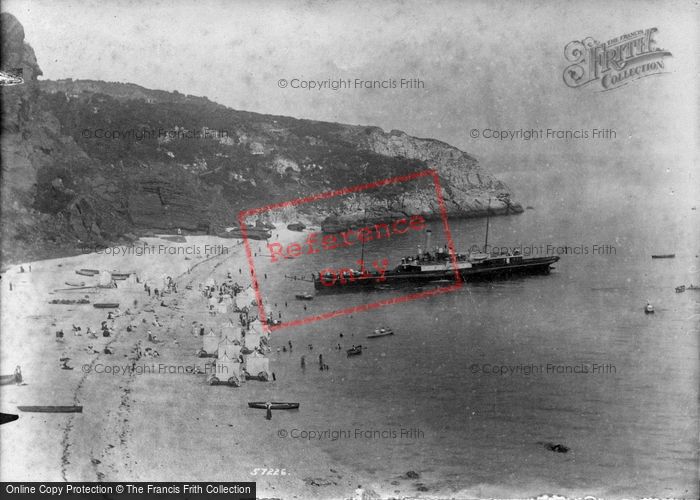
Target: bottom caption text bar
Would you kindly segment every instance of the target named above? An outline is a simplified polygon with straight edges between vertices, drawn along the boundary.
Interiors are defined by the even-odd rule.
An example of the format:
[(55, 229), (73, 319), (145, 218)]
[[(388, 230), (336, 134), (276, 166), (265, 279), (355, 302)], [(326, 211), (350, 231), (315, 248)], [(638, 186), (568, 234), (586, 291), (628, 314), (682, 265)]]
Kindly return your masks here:
[(34, 498), (38, 495), (45, 497), (98, 498), (105, 498), (104, 495), (109, 495), (113, 498), (118, 499), (156, 498), (161, 499), (180, 498), (186, 494), (188, 499), (251, 500), (256, 499), (256, 482), (207, 482), (178, 483), (156, 482), (151, 483), (143, 482), (105, 482), (101, 483), (79, 482), (0, 482), (0, 495), (6, 498)]

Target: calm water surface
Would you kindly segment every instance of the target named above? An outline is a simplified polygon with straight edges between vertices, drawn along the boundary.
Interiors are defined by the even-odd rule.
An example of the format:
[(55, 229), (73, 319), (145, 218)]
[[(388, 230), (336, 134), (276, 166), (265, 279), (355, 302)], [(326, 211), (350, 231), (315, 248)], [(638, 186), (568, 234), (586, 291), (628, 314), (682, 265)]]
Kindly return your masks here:
[[(489, 239), (493, 245), (570, 246), (576, 253), (563, 254), (552, 274), (487, 284), (468, 284), (459, 291), (274, 332), (272, 349), (293, 341), (293, 353), (275, 353), (272, 360), (279, 383), (275, 389), (260, 389), (262, 396), (280, 396), (305, 403), (302, 430), (347, 431), (339, 439), (316, 442), (333, 457), (387, 481), (411, 469), (420, 471), (426, 483), (486, 495), (555, 493), (642, 496), (697, 497), (698, 373), (698, 335), (700, 292), (673, 293), (675, 285), (700, 281), (697, 237), (698, 215), (682, 202), (647, 211), (621, 203), (615, 192), (597, 192), (595, 185), (585, 185), (575, 199), (551, 197), (519, 216), (492, 218)], [(320, 260), (299, 259), (272, 265), (259, 255), (256, 259), (267, 303), (290, 319), (401, 295), (393, 291), (320, 296), (309, 302), (294, 301), (292, 294), (312, 290), (312, 284), (284, 279), (284, 274), (309, 274), (325, 264), (351, 266), (359, 256), (358, 248), (330, 252)], [(424, 236), (416, 234), (366, 245), (365, 260), (389, 258), (392, 264), (414, 251)], [(457, 249), (484, 243), (484, 219), (449, 221)], [(354, 430), (400, 432), (402, 428), (417, 430), (405, 438), (356, 436)], [(369, 340), (363, 337), (380, 324), (395, 329), (394, 337)], [(564, 443), (572, 451), (562, 455), (545, 449), (541, 442)], [(359, 343), (367, 347), (362, 356), (346, 358), (344, 349)], [(651, 253), (677, 253), (673, 260), (651, 260)], [(442, 227), (432, 222), (435, 243), (442, 242)], [(656, 306), (656, 315), (642, 313), (647, 299)], [(593, 255), (593, 245), (610, 245), (615, 248)], [(318, 354), (331, 368), (326, 372), (318, 371)], [(306, 355), (307, 369), (300, 370), (300, 355)]]

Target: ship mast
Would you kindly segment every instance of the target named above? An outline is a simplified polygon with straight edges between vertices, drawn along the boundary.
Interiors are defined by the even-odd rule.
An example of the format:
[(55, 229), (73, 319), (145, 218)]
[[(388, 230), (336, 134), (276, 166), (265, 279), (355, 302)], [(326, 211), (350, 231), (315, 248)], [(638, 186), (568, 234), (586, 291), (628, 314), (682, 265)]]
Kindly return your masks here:
[[(363, 236), (361, 244), (361, 260), (364, 264), (364, 251), (365, 243), (365, 239)], [(367, 226), (366, 225), (366, 219), (367, 221), (366, 212), (366, 208), (365, 206), (364, 212), (364, 216), (363, 225)]]
[(486, 231), (484, 249), (483, 253), (487, 253), (488, 242), (489, 222), (490, 210), (491, 198), (489, 197), (488, 203), (487, 214), (486, 227)]

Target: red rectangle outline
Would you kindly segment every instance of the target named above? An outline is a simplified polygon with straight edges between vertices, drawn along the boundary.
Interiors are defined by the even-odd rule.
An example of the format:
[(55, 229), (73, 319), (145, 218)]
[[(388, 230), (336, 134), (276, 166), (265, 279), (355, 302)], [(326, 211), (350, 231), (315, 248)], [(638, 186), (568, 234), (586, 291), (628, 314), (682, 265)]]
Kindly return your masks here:
[(336, 190), (329, 191), (280, 203), (270, 204), (262, 207), (240, 211), (238, 217), (254, 288), (260, 318), (267, 318), (263, 303), (255, 270), (252, 251), (250, 246), (245, 218), (272, 210), (299, 205), (343, 195), (409, 181), (424, 177), (432, 177), (450, 257), (455, 275), (455, 281), (452, 285), (378, 301), (298, 319), (276, 325), (269, 325), (263, 321), (263, 328), (267, 333), (284, 328), (298, 326), (347, 314), (374, 309), (388, 305), (401, 303), (458, 290), (464, 285), (460, 275), (453, 241), (447, 218), (447, 212), (437, 171), (430, 169)]

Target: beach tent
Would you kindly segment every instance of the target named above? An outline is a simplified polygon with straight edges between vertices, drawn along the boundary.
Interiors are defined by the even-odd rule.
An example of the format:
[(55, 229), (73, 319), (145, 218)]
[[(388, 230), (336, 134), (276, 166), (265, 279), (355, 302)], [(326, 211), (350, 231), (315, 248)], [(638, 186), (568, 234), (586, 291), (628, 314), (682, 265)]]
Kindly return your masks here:
[(252, 376), (258, 376), (262, 371), (268, 375), (269, 375), (269, 359), (268, 359), (257, 353), (254, 353), (250, 355), (244, 356), (245, 366), (246, 371)]
[(226, 356), (232, 359), (238, 359), (241, 352), (241, 346), (232, 342), (226, 341), (222, 341), (218, 347), (217, 357), (220, 359)]
[(234, 299), (235, 310), (240, 311), (244, 311), (249, 309), (250, 307), (250, 303), (246, 301), (244, 297), (238, 296)]
[(212, 354), (218, 351), (219, 338), (215, 335), (213, 331), (210, 331), (207, 335), (203, 336), (203, 345), (202, 349), (208, 354)]
[(111, 284), (112, 278), (112, 274), (108, 271), (101, 271), (99, 275), (99, 285), (103, 286), (107, 286)]
[(131, 289), (142, 288), (142, 284), (138, 283), (136, 275), (132, 273), (127, 279), (123, 280), (119, 283), (119, 288), (126, 288)]
[(248, 332), (244, 338), (244, 344), (246, 348), (252, 350), (258, 347), (262, 346), (263, 335), (252, 332)]
[(239, 363), (237, 358), (231, 358), (225, 355), (216, 361), (215, 370), (214, 374), (219, 380), (226, 381), (231, 377), (235, 377), (237, 383), (240, 383), (241, 379), (241, 364)]
[(262, 323), (258, 318), (250, 323), (249, 330), (250, 328), (250, 333), (253, 333), (257, 335), (263, 335), (264, 331)]
[(256, 304), (256, 296), (255, 292), (252, 287), (248, 287), (237, 295), (237, 299), (238, 298), (247, 306)]
[(222, 330), (221, 341), (227, 341), (231, 342), (236, 341), (241, 342), (242, 338), (241, 328), (231, 324), (227, 323), (226, 325), (222, 326)]

